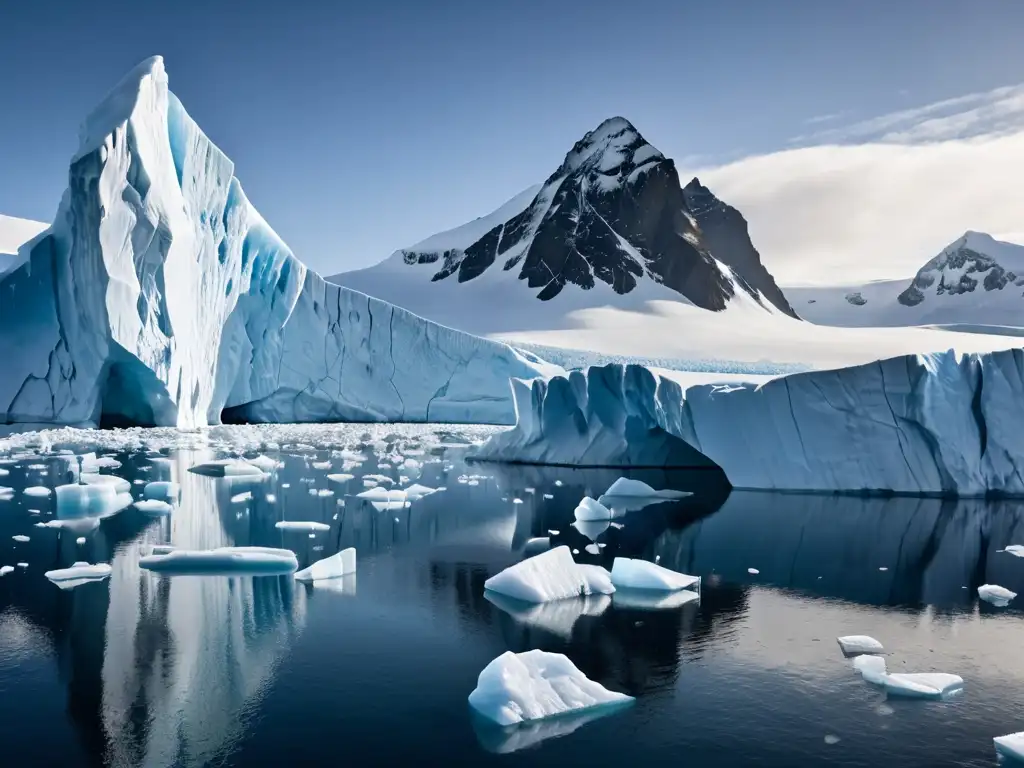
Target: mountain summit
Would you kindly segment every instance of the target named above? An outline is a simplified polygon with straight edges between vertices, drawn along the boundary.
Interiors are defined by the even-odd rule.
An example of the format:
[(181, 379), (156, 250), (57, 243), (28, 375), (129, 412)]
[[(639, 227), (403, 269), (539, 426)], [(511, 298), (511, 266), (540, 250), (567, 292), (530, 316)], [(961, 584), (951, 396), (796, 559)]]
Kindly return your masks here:
[[(505, 273), (525, 283), (538, 300), (548, 301), (571, 289), (587, 291), (604, 284), (620, 295), (629, 294), (645, 283), (666, 288), (697, 306), (719, 311), (740, 293), (766, 307), (794, 314), (750, 243), (743, 217), (726, 205), (727, 216), (711, 215), (708, 222), (721, 254), (709, 242), (682, 189), (674, 162), (651, 145), (625, 117), (610, 117), (575, 143), (558, 168), (539, 186), (527, 190), (491, 214), (397, 252), (384, 264), (393, 278), (400, 263), (429, 273), (429, 281), (471, 282), (487, 273)], [(358, 272), (331, 278), (364, 291)]]

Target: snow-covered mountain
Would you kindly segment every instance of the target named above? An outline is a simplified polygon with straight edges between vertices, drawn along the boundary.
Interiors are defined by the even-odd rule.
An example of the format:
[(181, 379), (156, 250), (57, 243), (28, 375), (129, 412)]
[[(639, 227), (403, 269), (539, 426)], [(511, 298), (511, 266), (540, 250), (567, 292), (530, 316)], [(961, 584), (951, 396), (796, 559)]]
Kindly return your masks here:
[(47, 228), (47, 224), (31, 220), (17, 218), (0, 214), (0, 274), (6, 271), (15, 261), (19, 248)]
[(985, 233), (968, 231), (923, 266), (912, 279), (878, 281), (865, 284), (812, 287), (788, 287), (783, 290), (802, 317), (815, 323), (845, 326), (890, 326), (935, 325), (964, 329), (981, 330), (992, 327), (1024, 327), (1024, 246), (1000, 241)]
[(82, 125), (79, 149), (70, 165), (69, 183), (51, 228), (34, 241), (26, 262), (0, 277), (0, 421), (76, 424), (123, 423), (193, 427), (221, 421), (413, 421), (510, 422), (514, 415), (508, 381), (510, 376), (536, 376), (556, 369), (506, 346), (441, 327), (377, 299), (326, 283), (297, 259), (246, 198), (230, 160), (204, 134), (169, 89), (162, 59), (154, 56), (129, 73)]
[[(546, 303), (570, 293), (569, 306), (597, 306), (610, 297), (616, 306), (628, 306), (631, 301), (614, 301), (615, 296), (661, 297), (686, 301), (704, 309), (721, 310), (738, 296), (792, 316), (792, 311), (750, 241), (742, 215), (719, 201), (696, 180), (683, 190), (673, 161), (657, 150), (623, 117), (609, 118), (575, 144), (546, 182), (521, 193), (493, 213), (403, 249), (373, 268), (338, 275), (327, 279), (400, 303), (433, 283), (473, 284), (484, 277), (525, 284), (531, 297)], [(581, 299), (577, 294), (604, 288)], [(472, 303), (471, 292), (465, 292), (466, 303)]]

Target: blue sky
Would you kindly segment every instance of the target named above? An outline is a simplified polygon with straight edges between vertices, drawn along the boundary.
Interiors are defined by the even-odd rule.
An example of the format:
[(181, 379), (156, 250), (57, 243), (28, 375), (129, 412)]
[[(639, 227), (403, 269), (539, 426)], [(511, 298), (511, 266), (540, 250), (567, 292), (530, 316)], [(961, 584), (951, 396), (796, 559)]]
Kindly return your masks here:
[[(773, 173), (791, 173), (794, 156), (807, 177), (809, 159), (792, 148), (820, 144), (894, 144), (919, 150), (923, 144), (1013, 132), (1024, 122), (1016, 90), (992, 91), (1024, 81), (1024, 3), (992, 0), (832, 0), (723, 0), (545, 1), (330, 2), (206, 2), (146, 3), (35, 0), (6, 6), (0, 13), (0, 180), (0, 213), (48, 221), (57, 207), (81, 119), (131, 67), (150, 54), (163, 54), (172, 88), (205, 131), (231, 158), (251, 200), (304, 261), (326, 273), (368, 265), (430, 234), (487, 212), (552, 171), (575, 140), (606, 117), (621, 113), (685, 170), (702, 169), (746, 212), (769, 264), (799, 274), (787, 257), (799, 245), (773, 239), (772, 221), (778, 221), (765, 180), (743, 183), (746, 158), (791, 158)], [(933, 246), (928, 240), (907, 256), (908, 265)], [(927, 127), (937, 114), (944, 120), (936, 133)]]

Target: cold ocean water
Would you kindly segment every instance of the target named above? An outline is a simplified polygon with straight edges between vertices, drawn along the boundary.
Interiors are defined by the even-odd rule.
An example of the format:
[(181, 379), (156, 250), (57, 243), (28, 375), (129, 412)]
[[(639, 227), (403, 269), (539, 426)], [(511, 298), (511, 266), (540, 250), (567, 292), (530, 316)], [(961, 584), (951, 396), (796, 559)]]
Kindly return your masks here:
[[(227, 428), (185, 435), (159, 430), (95, 434), (67, 430), (43, 441), (20, 435), (5, 443), (0, 485), (13, 489), (0, 504), (0, 564), (15, 568), (0, 579), (0, 734), (4, 766), (607, 765), (767, 766), (996, 766), (992, 737), (1024, 729), (1024, 598), (1002, 610), (978, 601), (976, 588), (986, 582), (1024, 592), (1024, 560), (996, 550), (1024, 540), (1024, 503), (730, 493), (712, 473), (631, 472), (655, 487), (695, 491), (692, 497), (635, 510), (607, 525), (573, 526), (573, 510), (584, 495), (599, 496), (620, 472), (465, 463), (459, 441), (480, 439), (486, 428), (362, 427)], [(615, 555), (644, 558), (703, 578), (701, 601), (663, 609), (619, 597), (504, 610), (484, 596), (484, 580), (545, 543), (578, 549), (577, 561), (610, 566)], [(565, 653), (588, 677), (636, 697), (635, 705), (602, 717), (565, 718), (504, 731), (480, 723), (466, 703), (480, 670), (498, 654), (535, 648)], [(249, 544), (291, 548), (302, 566), (349, 546), (358, 549), (358, 574), (315, 588), (287, 577), (165, 576), (139, 569), (139, 554), (156, 542), (194, 548)], [(137, 499), (148, 480), (176, 480), (183, 491), (171, 515), (155, 518), (130, 507), (103, 518), (92, 531), (36, 527), (56, 516), (56, 498), (23, 494), (25, 487), (60, 485), (76, 461), (54, 453), (100, 449), (122, 464), (101, 471), (125, 478)], [(949, 671), (965, 678), (965, 690), (947, 701), (893, 700), (855, 675), (835, 640), (846, 634), (869, 634), (884, 642), (890, 671)], [(196, 463), (242, 451), (266, 453), (285, 465), (258, 481), (208, 477), (188, 471)], [(370, 473), (446, 489), (403, 506), (356, 499)], [(63, 590), (42, 575), (77, 560), (111, 563), (109, 579)], [(277, 520), (324, 521), (331, 531), (313, 534), (276, 529)], [(356, 476), (343, 483), (325, 477), (343, 472)]]

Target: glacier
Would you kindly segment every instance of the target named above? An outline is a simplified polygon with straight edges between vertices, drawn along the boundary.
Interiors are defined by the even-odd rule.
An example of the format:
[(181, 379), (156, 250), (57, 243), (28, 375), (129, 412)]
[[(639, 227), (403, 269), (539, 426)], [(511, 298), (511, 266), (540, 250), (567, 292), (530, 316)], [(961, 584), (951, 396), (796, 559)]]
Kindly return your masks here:
[(508, 378), (547, 375), (559, 371), (534, 356), (428, 322), (408, 312), (355, 291), (328, 284), (299, 261), (245, 197), (231, 160), (207, 138), (169, 89), (162, 57), (150, 57), (129, 73), (81, 126), (79, 148), (71, 162), (68, 185), (52, 225), (20, 248), (18, 263), (0, 281), (0, 423), (198, 427), (225, 422), (412, 421), (511, 423), (514, 413), (507, 385)]
[(475, 459), (597, 466), (718, 466), (734, 488), (815, 492), (874, 492), (951, 496), (1024, 495), (1024, 372), (1024, 349), (976, 354), (941, 353), (895, 357), (849, 368), (798, 373), (765, 381), (688, 384), (686, 376), (635, 365), (608, 365), (542, 379), (512, 381), (518, 425), (493, 436), (475, 451)]

